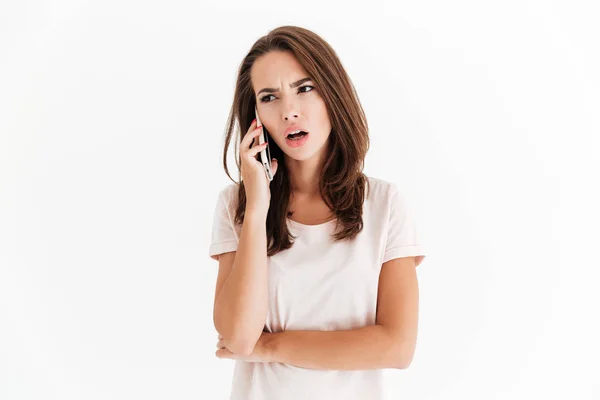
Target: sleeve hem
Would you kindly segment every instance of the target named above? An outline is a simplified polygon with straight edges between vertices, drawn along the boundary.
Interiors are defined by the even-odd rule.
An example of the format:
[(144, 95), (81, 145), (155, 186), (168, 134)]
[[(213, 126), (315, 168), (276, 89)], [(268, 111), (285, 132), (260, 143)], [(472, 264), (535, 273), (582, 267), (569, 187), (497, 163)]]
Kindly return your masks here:
[(408, 257), (415, 256), (415, 266), (419, 266), (425, 257), (425, 253), (423, 247), (420, 245), (413, 245), (411, 246), (402, 246), (394, 247), (385, 251), (383, 259), (382, 264), (393, 259), (398, 258)]
[(237, 240), (231, 240), (223, 242), (211, 244), (209, 248), (209, 256), (214, 260), (218, 260), (218, 255), (220, 254), (237, 250), (238, 244)]

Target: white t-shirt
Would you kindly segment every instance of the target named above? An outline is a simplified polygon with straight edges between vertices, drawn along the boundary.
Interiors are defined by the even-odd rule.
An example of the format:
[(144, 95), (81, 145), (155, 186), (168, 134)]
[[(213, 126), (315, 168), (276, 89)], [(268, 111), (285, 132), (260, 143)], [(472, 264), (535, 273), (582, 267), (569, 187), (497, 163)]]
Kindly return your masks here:
[[(347, 330), (375, 324), (379, 274), (383, 263), (395, 258), (414, 256), (417, 267), (425, 257), (424, 249), (417, 234), (416, 223), (405, 198), (395, 184), (378, 178), (369, 177), (370, 189), (363, 205), (363, 230), (351, 241), (334, 242), (329, 236), (335, 229), (335, 220), (316, 225), (306, 225), (287, 219), (289, 229), (296, 238), (292, 247), (268, 258), (268, 281), (269, 303), (265, 329), (272, 333), (284, 330)], [(382, 398), (382, 370), (319, 370), (303, 368), (281, 363), (254, 363), (236, 360), (230, 400), (280, 400), (311, 399), (377, 400)], [(232, 182), (219, 193), (214, 216), (209, 256), (217, 261), (218, 254), (237, 250), (242, 225), (233, 225), (238, 186)]]

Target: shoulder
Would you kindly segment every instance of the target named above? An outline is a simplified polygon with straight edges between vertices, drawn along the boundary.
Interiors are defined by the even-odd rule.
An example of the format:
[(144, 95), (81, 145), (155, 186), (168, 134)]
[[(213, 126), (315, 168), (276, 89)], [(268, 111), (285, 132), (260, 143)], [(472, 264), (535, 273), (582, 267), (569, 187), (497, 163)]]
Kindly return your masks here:
[(391, 181), (376, 177), (368, 176), (369, 189), (368, 196), (371, 201), (378, 202), (380, 205), (382, 201), (384, 203), (389, 203), (392, 198), (396, 195), (399, 190), (397, 185)]
[(239, 185), (240, 184), (234, 183), (230, 183), (228, 184), (227, 184), (221, 188), (218, 195), (227, 205), (231, 205), (232, 202), (237, 196)]
[(392, 181), (374, 177), (368, 177), (370, 189), (367, 199), (370, 205), (370, 208), (377, 214), (389, 215), (391, 213), (402, 213), (410, 208), (410, 199), (407, 193), (399, 185)]
[(215, 198), (217, 205), (218, 212), (224, 215), (226, 214), (230, 216), (234, 215), (237, 203), (238, 191), (239, 185), (236, 183), (230, 183), (221, 187), (221, 188)]

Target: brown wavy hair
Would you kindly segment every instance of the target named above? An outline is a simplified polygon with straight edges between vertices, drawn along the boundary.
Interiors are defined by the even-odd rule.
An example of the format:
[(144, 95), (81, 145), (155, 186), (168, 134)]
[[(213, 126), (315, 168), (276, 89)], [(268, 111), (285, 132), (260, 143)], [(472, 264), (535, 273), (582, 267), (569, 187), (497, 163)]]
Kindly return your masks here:
[[(238, 185), (237, 205), (234, 219), (236, 224), (242, 224), (244, 219), (246, 199), (243, 181), (237, 182), (231, 177), (227, 165), (227, 152), (237, 123), (244, 129), (236, 131), (239, 138), (235, 143), (237, 172), (241, 175), (241, 157), (239, 153), (239, 144), (243, 138), (239, 132), (246, 133), (253, 121), (256, 101), (251, 81), (251, 69), (256, 59), (271, 51), (287, 51), (294, 55), (307, 72), (324, 100), (332, 127), (328, 142), (329, 146), (319, 179), (321, 197), (336, 216), (336, 232), (333, 236), (336, 241), (353, 238), (363, 229), (362, 208), (369, 185), (366, 175), (362, 173), (365, 155), (369, 148), (368, 126), (365, 114), (355, 89), (336, 53), (328, 43), (315, 33), (302, 27), (286, 25), (278, 27), (256, 41), (241, 63), (238, 72), (233, 102), (228, 118), (223, 155), (223, 165), (226, 173), (232, 181)], [(269, 140), (271, 157), (278, 159), (278, 170), (270, 184), (271, 197), (266, 223), (268, 249), (266, 255), (271, 256), (291, 247), (295, 238), (288, 229), (287, 222), (290, 193), (290, 179), (283, 159), (285, 155), (274, 140)]]

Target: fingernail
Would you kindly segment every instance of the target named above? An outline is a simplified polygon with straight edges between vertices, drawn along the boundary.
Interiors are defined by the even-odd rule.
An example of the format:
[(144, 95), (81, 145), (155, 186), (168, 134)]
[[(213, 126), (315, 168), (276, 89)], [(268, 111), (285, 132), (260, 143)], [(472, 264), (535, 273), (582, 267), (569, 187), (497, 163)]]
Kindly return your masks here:
[(256, 122), (256, 118), (252, 121), (251, 125), (255, 123), (253, 122)]

